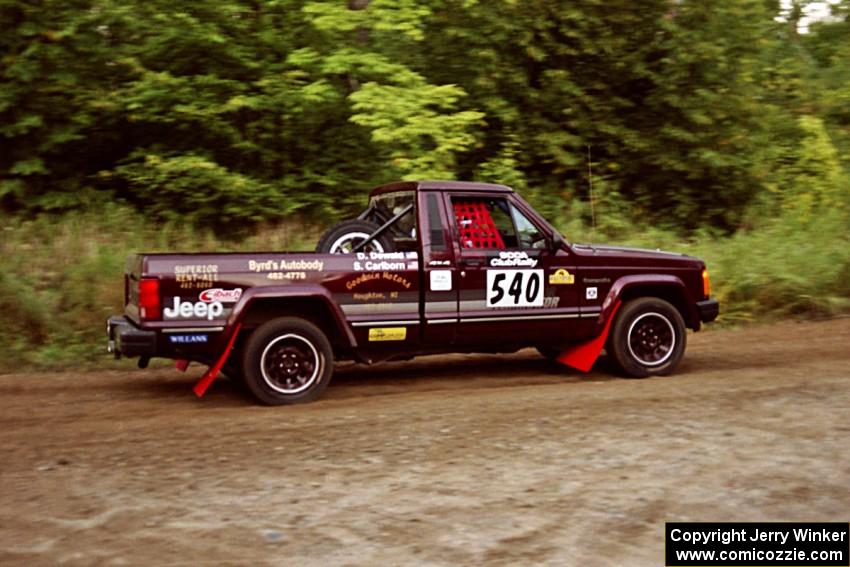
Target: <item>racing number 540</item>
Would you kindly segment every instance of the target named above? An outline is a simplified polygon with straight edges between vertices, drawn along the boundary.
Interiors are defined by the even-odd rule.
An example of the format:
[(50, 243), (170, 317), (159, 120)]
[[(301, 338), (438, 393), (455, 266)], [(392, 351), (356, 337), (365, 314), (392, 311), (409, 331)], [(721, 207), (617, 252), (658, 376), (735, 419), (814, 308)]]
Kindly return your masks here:
[(487, 307), (495, 308), (500, 307), (538, 307), (543, 306), (543, 270), (487, 270)]

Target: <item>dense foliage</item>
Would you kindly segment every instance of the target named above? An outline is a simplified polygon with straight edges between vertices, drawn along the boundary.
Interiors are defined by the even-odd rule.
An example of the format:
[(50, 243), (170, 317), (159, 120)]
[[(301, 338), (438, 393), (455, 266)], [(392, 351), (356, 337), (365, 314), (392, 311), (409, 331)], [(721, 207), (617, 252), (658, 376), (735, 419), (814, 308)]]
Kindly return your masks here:
[[(7, 212), (62, 211), (114, 199), (125, 200), (152, 215), (226, 227), (287, 216), (297, 210), (344, 215), (363, 202), (367, 187), (399, 178), (493, 179), (513, 183), (526, 191), (547, 214), (566, 217), (573, 201), (586, 198), (588, 152), (605, 189), (630, 203), (640, 214), (687, 230), (706, 225), (732, 231), (744, 221), (752, 204), (766, 195), (791, 189), (802, 139), (818, 128), (824, 144), (848, 147), (850, 62), (847, 3), (835, 6), (835, 22), (815, 24), (808, 36), (797, 34), (794, 22), (777, 21), (779, 3), (766, 0), (590, 0), (578, 3), (548, 0), (485, 2), (481, 0), (198, 0), (188, 3), (159, 0), (0, 0), (0, 202)], [(798, 17), (803, 6), (797, 2), (787, 19)]]

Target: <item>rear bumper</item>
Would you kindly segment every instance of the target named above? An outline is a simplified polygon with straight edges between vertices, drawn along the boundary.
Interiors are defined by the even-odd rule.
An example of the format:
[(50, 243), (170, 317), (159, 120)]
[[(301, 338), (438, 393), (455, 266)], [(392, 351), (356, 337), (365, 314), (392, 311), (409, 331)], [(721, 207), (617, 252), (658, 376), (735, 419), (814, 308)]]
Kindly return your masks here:
[(715, 320), (719, 314), (719, 302), (714, 299), (707, 299), (696, 303), (700, 318), (702, 322), (707, 323)]
[(137, 327), (124, 316), (113, 316), (108, 319), (107, 326), (108, 343), (107, 347), (108, 351), (114, 354), (117, 359), (122, 356), (131, 357), (151, 357), (156, 354), (157, 346), (157, 337), (155, 332), (142, 330)]

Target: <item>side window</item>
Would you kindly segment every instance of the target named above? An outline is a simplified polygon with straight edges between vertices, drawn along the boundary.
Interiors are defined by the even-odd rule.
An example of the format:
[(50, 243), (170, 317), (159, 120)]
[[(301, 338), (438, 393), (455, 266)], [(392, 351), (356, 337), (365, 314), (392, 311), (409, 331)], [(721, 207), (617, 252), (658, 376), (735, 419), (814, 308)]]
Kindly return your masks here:
[(521, 248), (525, 249), (536, 248), (544, 248), (546, 245), (545, 237), (531, 221), (517, 209), (511, 206)]
[(446, 251), (446, 246), (444, 228), (438, 207), (437, 198), (435, 194), (428, 194), (426, 200), (431, 248), (434, 251)]
[(459, 242), (462, 249), (509, 249), (518, 247), (518, 241), (508, 202), (504, 198), (474, 197), (452, 197), (452, 203), (457, 225)]

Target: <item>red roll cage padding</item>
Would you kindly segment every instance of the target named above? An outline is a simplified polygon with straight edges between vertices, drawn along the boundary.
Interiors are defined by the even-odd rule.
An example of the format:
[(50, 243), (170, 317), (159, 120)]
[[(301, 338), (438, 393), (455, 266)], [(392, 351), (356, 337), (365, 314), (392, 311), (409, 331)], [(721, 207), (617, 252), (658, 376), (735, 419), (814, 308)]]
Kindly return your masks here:
[(464, 248), (504, 249), (505, 245), (488, 209), (485, 201), (463, 200), (452, 202), (459, 231), (461, 247)]

